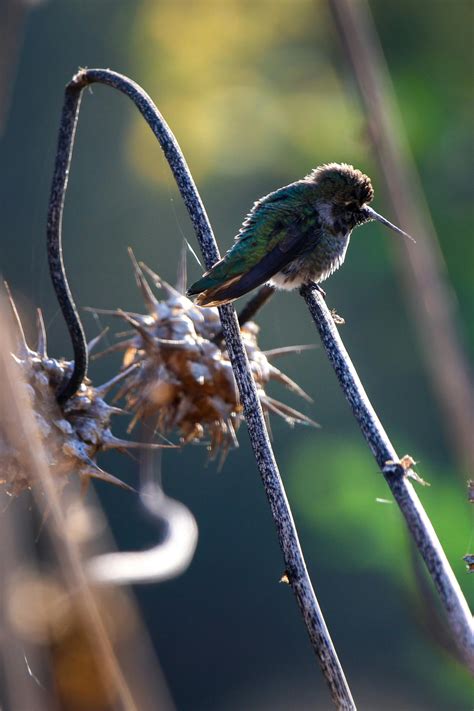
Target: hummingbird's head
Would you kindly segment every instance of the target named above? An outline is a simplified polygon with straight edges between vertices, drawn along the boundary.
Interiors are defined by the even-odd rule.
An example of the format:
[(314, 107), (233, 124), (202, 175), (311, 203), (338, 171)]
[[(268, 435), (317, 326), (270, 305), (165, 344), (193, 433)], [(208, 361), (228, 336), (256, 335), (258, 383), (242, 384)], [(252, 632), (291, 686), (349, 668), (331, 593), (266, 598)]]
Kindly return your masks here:
[(346, 234), (356, 226), (375, 219), (400, 234), (409, 238), (413, 241), (415, 240), (376, 212), (369, 205), (375, 195), (370, 178), (359, 170), (348, 164), (329, 163), (315, 169), (304, 179), (317, 187), (319, 210), (326, 216), (326, 220), (337, 234)]
[(351, 165), (345, 164), (330, 163), (317, 168), (306, 178), (318, 187), (318, 202), (328, 207), (327, 216), (334, 226), (337, 232), (345, 232), (351, 230), (357, 225), (368, 220), (362, 209), (373, 200), (374, 192), (370, 178)]

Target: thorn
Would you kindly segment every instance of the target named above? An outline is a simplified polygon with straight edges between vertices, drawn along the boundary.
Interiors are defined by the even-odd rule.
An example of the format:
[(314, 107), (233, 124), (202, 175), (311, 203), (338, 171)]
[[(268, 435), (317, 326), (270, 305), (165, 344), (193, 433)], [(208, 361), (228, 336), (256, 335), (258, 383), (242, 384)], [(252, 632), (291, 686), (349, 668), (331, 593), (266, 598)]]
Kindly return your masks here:
[(266, 395), (261, 398), (262, 404), (265, 404), (268, 408), (270, 410), (282, 417), (291, 424), (297, 423), (309, 425), (317, 428), (321, 428), (319, 424), (310, 418), (291, 407)]
[(106, 472), (100, 468), (91, 461), (91, 466), (86, 470), (82, 472), (82, 477), (86, 477), (98, 479), (115, 485), (119, 487), (136, 493), (136, 490), (132, 487), (113, 475)]
[(8, 283), (4, 280), (4, 285), (9, 301), (15, 323), (17, 330), (19, 352), (21, 357), (27, 357), (31, 352), (26, 341), (26, 340), (21, 322), (17, 309), (10, 290)]
[(135, 427), (137, 423), (143, 416), (145, 412), (145, 408), (143, 405), (142, 407), (138, 407), (132, 419), (127, 428), (127, 434), (131, 433)]
[(230, 447), (228, 442), (224, 440), (217, 445), (211, 459), (215, 459), (220, 449), (220, 455), (219, 460), (217, 466), (217, 471), (220, 475), (224, 466)]
[(234, 421), (233, 423), (232, 419), (228, 418), (226, 422), (227, 422), (227, 424), (228, 430), (232, 445), (235, 448), (239, 448), (239, 444), (234, 426)]
[(47, 358), (47, 339), (44, 321), (41, 309), (37, 308), (37, 330), (38, 334), (37, 345), (37, 351), (40, 357)]
[(87, 345), (88, 354), (90, 354), (95, 347), (101, 340), (109, 330), (109, 327), (106, 327), (94, 338), (90, 341)]
[(271, 370), (270, 371), (273, 378), (278, 381), (285, 385), (290, 391), (294, 392), (307, 401), (307, 402), (312, 403), (314, 402), (312, 398), (295, 382), (288, 376), (275, 367), (270, 366)]
[(290, 582), (290, 579), (288, 573), (285, 571), (281, 577), (279, 581), (279, 583), (288, 584), (289, 586)]
[(115, 338), (126, 338), (131, 337), (136, 335), (134, 329), (129, 329), (125, 331), (118, 332), (114, 334)]
[(144, 341), (154, 348), (155, 346), (155, 339), (141, 323), (130, 312), (126, 312), (119, 309), (118, 312), (122, 317), (128, 323), (133, 326), (136, 331), (140, 334)]
[(319, 347), (315, 344), (307, 344), (309, 345), (304, 345), (286, 346), (278, 348), (262, 351), (264, 355), (268, 358), (276, 357), (292, 353), (296, 353), (299, 354), (304, 351), (309, 350), (313, 350)]
[(154, 284), (157, 288), (161, 288), (161, 279), (157, 273), (155, 272), (142, 261), (139, 263), (142, 270), (148, 274), (148, 275), (152, 280)]
[[(154, 429), (154, 436), (161, 438), (164, 441), (168, 444), (173, 444), (165, 435), (160, 432), (159, 433), (157, 427), (155, 428)], [(177, 446), (178, 448), (178, 445), (174, 445)]]
[(131, 260), (137, 285), (140, 289), (144, 298), (144, 301), (150, 315), (154, 315), (157, 311), (158, 305), (159, 303), (146, 280), (142, 270), (134, 255), (133, 251), (129, 246), (128, 253)]
[(115, 437), (115, 436), (111, 434), (103, 438), (103, 450), (114, 449), (139, 449), (154, 450), (166, 448), (173, 448), (174, 449), (179, 448), (177, 445), (169, 444), (149, 443), (143, 442), (130, 441)]
[[(136, 381), (132, 381), (132, 379), (125, 381), (122, 386), (117, 392), (114, 396), (112, 402), (116, 402), (120, 400), (125, 397), (127, 397), (130, 392), (136, 389), (137, 385)], [(139, 365), (138, 363), (134, 364), (138, 367)]]
[(143, 326), (134, 318), (133, 318), (129, 312), (121, 312), (121, 314), (125, 320), (133, 326), (147, 343), (154, 348), (159, 345), (165, 348), (178, 349), (186, 349), (190, 346), (186, 342), (182, 340), (166, 339), (150, 334), (148, 330)]
[(101, 397), (105, 395), (111, 387), (127, 377), (130, 373), (134, 371), (138, 366), (138, 364), (133, 364), (126, 369), (122, 371), (105, 383), (95, 388), (96, 393)]
[(277, 406), (282, 404), (265, 395), (264, 397), (260, 397), (261, 403), (270, 411), (278, 415), (283, 418), (291, 425), (295, 424), (295, 417), (289, 417), (287, 413), (285, 413)]
[(133, 345), (133, 340), (131, 339), (127, 341), (121, 341), (123, 342), (113, 344), (102, 351), (93, 355), (91, 358), (92, 361), (97, 360), (102, 357), (118, 351), (125, 350)]
[(96, 314), (107, 315), (116, 316), (120, 315), (118, 311), (119, 310), (111, 309), (105, 309), (93, 307), (91, 307), (85, 306), (87, 307), (83, 307), (83, 311), (90, 312)]
[(107, 403), (108, 411), (111, 415), (130, 415), (130, 412), (122, 408), (113, 406), (108, 404)]
[[(107, 315), (117, 317), (122, 317), (124, 312), (122, 309), (103, 309), (92, 307), (83, 307), (83, 311), (89, 312), (94, 314)], [(138, 321), (143, 320), (144, 316), (137, 312), (126, 312), (130, 316)]]
[(168, 298), (177, 297), (181, 299), (183, 299), (183, 294), (181, 293), (174, 287), (166, 281), (162, 279), (161, 280), (161, 287), (165, 293)]
[(162, 279), (152, 270), (144, 263), (140, 261), (140, 266), (151, 278), (157, 287), (163, 289), (168, 297), (176, 296), (182, 299), (184, 295), (175, 288), (170, 284)]

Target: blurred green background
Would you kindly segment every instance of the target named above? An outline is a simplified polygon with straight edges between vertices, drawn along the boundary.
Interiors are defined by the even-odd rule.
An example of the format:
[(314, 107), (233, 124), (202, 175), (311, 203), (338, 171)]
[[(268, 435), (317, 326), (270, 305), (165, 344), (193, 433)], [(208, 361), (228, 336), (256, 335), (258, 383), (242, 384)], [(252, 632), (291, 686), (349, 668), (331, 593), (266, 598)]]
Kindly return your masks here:
[[(324, 161), (349, 161), (373, 177), (376, 208), (389, 218), (359, 103), (326, 2), (305, 0), (69, 1), (41, 2), (29, 13), (1, 145), (1, 271), (11, 284), (25, 322), (32, 324), (36, 305), (45, 311), (51, 355), (70, 355), (70, 346), (47, 275), (45, 221), (63, 87), (79, 66), (108, 67), (132, 76), (152, 96), (178, 138), (207, 208), (221, 251), (227, 248), (255, 198), (300, 177)], [(323, 425), (321, 430), (293, 429), (273, 418), (274, 445), (318, 596), (357, 703), (363, 709), (472, 709), (468, 677), (439, 642), (439, 628), (418, 597), (410, 550), (398, 509), (389, 500), (389, 492), (358, 430), (322, 350), (287, 357), (281, 367), (315, 398), (312, 407), (275, 388), (271, 394), (299, 407)], [(136, 595), (179, 710), (210, 710), (332, 708), (289, 587), (279, 584), (282, 561), (264, 494), (243, 427), (238, 450), (230, 454), (221, 473), (209, 463), (203, 446), (164, 455), (164, 479), (166, 492), (188, 504), (198, 520), (200, 536), (196, 557), (185, 576), (164, 585), (137, 588)], [(158, 145), (128, 100), (105, 87), (96, 86), (84, 96), (65, 212), (64, 254), (77, 305), (142, 310), (125, 247), (166, 279), (174, 282), (184, 235), (197, 248), (190, 222)], [(466, 349), (474, 351), (472, 200), (473, 6), (471, 0), (390, 3), (373, 0), (371, 6), (459, 305)], [(395, 272), (392, 235), (373, 224), (355, 232), (345, 266), (327, 283), (328, 303), (347, 319), (341, 334), (372, 400), (399, 453), (409, 452), (419, 463), (418, 470), (432, 485), (419, 491), (461, 584), (472, 601), (472, 580), (466, 575), (462, 557), (472, 545), (473, 517), (466, 500), (465, 474), (457, 469), (419, 350), (416, 334)], [(262, 348), (319, 341), (298, 294), (278, 294), (260, 316)], [(132, 494), (101, 485), (100, 493), (120, 548), (144, 547), (155, 536)], [(104, 468), (133, 483), (138, 475), (136, 461), (110, 454), (100, 460)], [(120, 366), (111, 356), (92, 364), (91, 375), (98, 384)], [(83, 315), (89, 338), (108, 320)], [(200, 275), (200, 267), (189, 259), (190, 280)]]

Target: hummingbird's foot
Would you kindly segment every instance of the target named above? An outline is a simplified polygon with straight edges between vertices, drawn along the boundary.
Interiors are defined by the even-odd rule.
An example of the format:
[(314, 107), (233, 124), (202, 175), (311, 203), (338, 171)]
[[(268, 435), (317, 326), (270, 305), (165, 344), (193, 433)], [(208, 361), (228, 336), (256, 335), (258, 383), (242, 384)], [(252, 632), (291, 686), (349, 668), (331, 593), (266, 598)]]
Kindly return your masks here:
[(311, 281), (307, 284), (312, 288), (313, 288), (319, 292), (322, 295), (325, 300), (326, 298), (326, 293), (316, 282), (312, 281)]

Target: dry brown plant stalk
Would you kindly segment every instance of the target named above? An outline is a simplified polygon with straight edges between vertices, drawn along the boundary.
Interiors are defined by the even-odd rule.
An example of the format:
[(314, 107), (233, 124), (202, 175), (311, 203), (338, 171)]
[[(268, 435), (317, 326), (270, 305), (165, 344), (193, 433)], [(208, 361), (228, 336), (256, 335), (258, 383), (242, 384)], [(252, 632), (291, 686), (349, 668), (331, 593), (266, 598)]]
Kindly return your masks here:
[(121, 708), (131, 711), (138, 710), (115, 654), (94, 595), (85, 575), (78, 549), (67, 533), (68, 529), (56, 482), (51, 474), (42, 434), (39, 429), (32, 409), (28, 383), (24, 379), (21, 369), (11, 356), (15, 349), (10, 334), (13, 330), (3, 299), (0, 295), (0, 323), (2, 335), (0, 351), (0, 420), (3, 440), (22, 453), (29, 474), (29, 480), (34, 483), (32, 487), (39, 508), (54, 533), (52, 537), (70, 597), (76, 601), (83, 627), (91, 637), (91, 648), (97, 656), (97, 667), (103, 669), (104, 687), (110, 691), (110, 704), (121, 703)]

